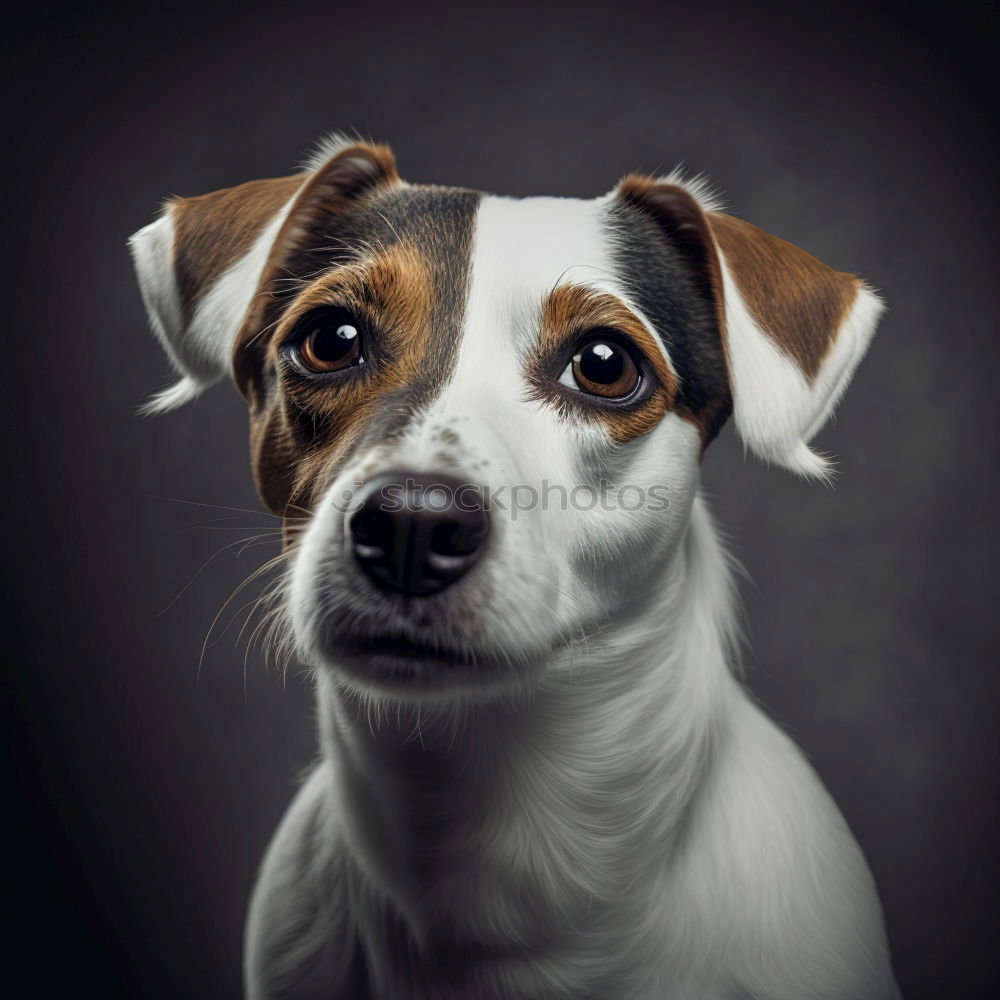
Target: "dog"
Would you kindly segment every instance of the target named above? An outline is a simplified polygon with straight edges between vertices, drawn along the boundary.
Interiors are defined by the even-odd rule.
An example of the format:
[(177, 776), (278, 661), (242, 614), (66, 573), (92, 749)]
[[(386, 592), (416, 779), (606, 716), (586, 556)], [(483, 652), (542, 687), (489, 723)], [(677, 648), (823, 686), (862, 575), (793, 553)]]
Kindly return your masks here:
[(249, 405), (253, 479), (266, 508), (283, 519), (282, 621), (297, 656), (314, 677), (322, 754), (290, 806), (265, 856), (248, 911), (244, 964), (247, 997), (416, 1000), (722, 1000), (880, 1000), (897, 996), (877, 892), (858, 844), (803, 755), (744, 690), (734, 665), (738, 627), (731, 568), (698, 487), (703, 453), (731, 414), (743, 442), (762, 459), (818, 481), (830, 477), (830, 462), (808, 446), (850, 381), (883, 310), (878, 296), (857, 277), (832, 270), (805, 252), (723, 212), (702, 179), (627, 175), (611, 193), (594, 199), (504, 197), (402, 181), (388, 147), (333, 136), (295, 174), (168, 202), (159, 218), (132, 237), (131, 250), (151, 325), (180, 377), (147, 407), (164, 413), (230, 374)]

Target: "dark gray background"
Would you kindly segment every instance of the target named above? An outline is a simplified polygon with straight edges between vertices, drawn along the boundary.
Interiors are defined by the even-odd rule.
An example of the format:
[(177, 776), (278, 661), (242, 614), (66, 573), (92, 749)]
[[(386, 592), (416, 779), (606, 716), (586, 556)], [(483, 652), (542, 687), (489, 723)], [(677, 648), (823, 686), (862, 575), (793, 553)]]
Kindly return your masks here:
[(241, 917), (256, 862), (314, 746), (309, 694), (293, 676), (286, 685), (233, 643), (235, 629), (208, 650), (198, 679), (198, 652), (216, 609), (272, 547), (256, 548), (207, 568), (166, 613), (158, 615), (203, 563), (233, 538), (269, 521), (252, 515), (194, 528), (228, 512), (158, 498), (257, 509), (248, 472), (242, 401), (226, 386), (181, 413), (144, 421), (133, 410), (169, 373), (147, 329), (124, 240), (153, 217), (159, 201), (288, 171), (324, 130), (352, 127), (392, 143), (406, 178), (520, 194), (598, 195), (629, 169), (655, 170), (681, 162), (712, 175), (736, 213), (883, 288), (891, 309), (823, 447), (843, 456), (836, 490), (808, 485), (745, 459), (730, 429), (708, 454), (704, 474), (720, 520), (755, 582), (745, 587), (752, 643), (750, 686), (809, 753), (861, 841), (882, 892), (900, 980), (909, 998), (989, 997), (997, 986), (996, 547), (994, 543), (997, 345), (993, 314), (996, 159), (990, 145), (987, 61), (996, 37), (985, 6), (803, 7), (549, 3), (543, 8), (387, 3), (276, 7), (46, 10), (10, 30), (6, 222), (14, 251), (7, 267), (4, 393), (7, 415), (8, 656), (3, 677), (8, 774), (5, 906), (16, 924), (4, 975), (30, 973), (36, 995), (65, 995), (68, 981), (107, 997), (236, 997)]

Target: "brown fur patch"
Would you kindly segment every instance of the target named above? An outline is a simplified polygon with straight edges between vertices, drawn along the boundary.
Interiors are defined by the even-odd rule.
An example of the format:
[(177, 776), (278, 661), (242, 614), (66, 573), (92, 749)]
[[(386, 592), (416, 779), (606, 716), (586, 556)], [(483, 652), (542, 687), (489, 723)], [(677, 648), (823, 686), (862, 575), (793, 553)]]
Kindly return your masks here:
[(304, 181), (304, 173), (286, 177), (258, 180), (196, 197), (174, 199), (170, 209), (174, 230), (174, 266), (184, 323), (189, 323), (202, 296), (230, 265), (246, 254), (267, 223), (294, 194)]
[[(252, 454), (258, 489), (271, 510), (281, 513), (291, 504), (308, 510), (325, 487), (338, 453), (346, 451), (362, 433), (379, 401), (388, 393), (409, 386), (421, 371), (431, 332), (432, 289), (427, 267), (419, 252), (407, 244), (394, 244), (367, 258), (332, 269), (308, 285), (289, 308), (266, 344), (267, 364), (276, 368), (283, 385), (280, 402), (252, 412)], [(301, 317), (318, 306), (337, 305), (357, 316), (370, 331), (378, 331), (378, 361), (334, 380), (314, 379), (284, 370), (279, 351)], [(307, 439), (293, 425), (307, 413), (312, 432)], [(362, 344), (362, 351), (371, 359), (375, 344)]]
[(314, 173), (299, 193), (275, 239), (262, 272), (257, 290), (234, 344), (234, 375), (238, 386), (246, 396), (253, 370), (259, 361), (247, 347), (257, 338), (273, 299), (276, 281), (281, 277), (283, 264), (294, 251), (301, 248), (314, 223), (321, 218), (344, 210), (353, 201), (374, 187), (394, 185), (400, 182), (392, 152), (387, 146), (359, 142), (334, 156)]
[(620, 332), (650, 362), (659, 384), (647, 399), (634, 408), (612, 409), (593, 408), (593, 414), (605, 427), (610, 437), (618, 443), (626, 443), (651, 430), (674, 405), (678, 386), (677, 378), (653, 336), (639, 319), (622, 301), (611, 295), (597, 292), (581, 286), (565, 284), (555, 288), (542, 305), (538, 358), (531, 363), (529, 377), (536, 385), (536, 394), (544, 396), (551, 381), (551, 373), (546, 361), (562, 354), (577, 339), (591, 330), (607, 328)]
[(857, 294), (859, 280), (853, 275), (834, 271), (806, 252), (743, 221), (722, 213), (709, 213), (708, 220), (738, 289), (756, 323), (801, 369), (809, 381), (813, 380)]
[[(258, 316), (249, 317), (235, 346), (234, 369), (237, 383), (250, 405), (252, 466), (259, 491), (271, 511), (283, 515), (290, 530), (301, 522), (356, 448), (390, 441), (417, 411), (434, 398), (453, 368), (461, 331), (469, 252), (479, 195), (464, 190), (403, 185), (386, 164), (372, 162), (372, 168), (360, 189), (316, 192), (316, 201), (301, 199), (291, 212), (295, 229), (287, 235), (291, 250), (278, 254), (258, 290)], [(320, 305), (337, 305), (356, 314), (362, 326), (364, 364), (333, 378), (311, 377), (287, 360), (280, 349), (305, 311)]]

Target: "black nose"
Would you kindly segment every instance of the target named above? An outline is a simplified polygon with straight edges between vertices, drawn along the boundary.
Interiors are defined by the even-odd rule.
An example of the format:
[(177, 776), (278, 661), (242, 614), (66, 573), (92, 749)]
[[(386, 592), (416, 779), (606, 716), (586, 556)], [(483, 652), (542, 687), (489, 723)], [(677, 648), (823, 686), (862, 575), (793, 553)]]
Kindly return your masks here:
[(362, 503), (349, 518), (349, 529), (355, 557), (369, 578), (380, 588), (407, 596), (427, 596), (440, 592), (464, 575), (478, 559), (488, 535), (489, 520), (478, 489), (452, 477), (398, 473), (369, 481), (354, 498)]

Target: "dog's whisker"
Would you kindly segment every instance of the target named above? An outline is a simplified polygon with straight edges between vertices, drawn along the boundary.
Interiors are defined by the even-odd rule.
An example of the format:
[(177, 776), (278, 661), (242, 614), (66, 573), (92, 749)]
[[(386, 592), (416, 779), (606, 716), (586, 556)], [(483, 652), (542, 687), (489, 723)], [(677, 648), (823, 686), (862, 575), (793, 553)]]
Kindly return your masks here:
[(265, 510), (210, 503), (202, 501), (196, 501), (180, 498), (162, 496), (153, 494), (152, 499), (170, 503), (247, 514), (280, 520), (280, 516), (271, 513)]
[(208, 523), (200, 523), (178, 529), (170, 534), (175, 535), (197, 530), (223, 532), (239, 532), (253, 531), (257, 532), (259, 537), (281, 535), (282, 527), (266, 527), (260, 526), (248, 527), (244, 525), (234, 525), (230, 526)]
[(223, 546), (209, 557), (189, 579), (180, 590), (162, 610), (155, 614), (154, 618), (162, 617), (170, 611), (207, 569), (235, 550), (237, 559), (249, 548), (271, 543), (275, 540), (271, 534), (258, 534), (249, 539), (241, 538), (232, 541)]
[(204, 639), (198, 661), (197, 674), (199, 678), (208, 646), (214, 630), (219, 620), (234, 598), (248, 586), (266, 574), (282, 565), (288, 557), (288, 551), (283, 551), (251, 572), (232, 592), (216, 614), (211, 623)]
[(261, 622), (256, 625), (253, 632), (249, 635), (247, 646), (248, 650), (252, 648), (254, 636), (261, 627), (267, 620), (267, 615), (278, 609), (267, 607), (282, 596), (282, 582), (279, 578), (275, 583), (245, 605), (243, 607), (251, 607), (251, 612), (245, 620), (235, 640), (236, 646), (242, 641), (250, 622), (258, 611), (264, 609)]

